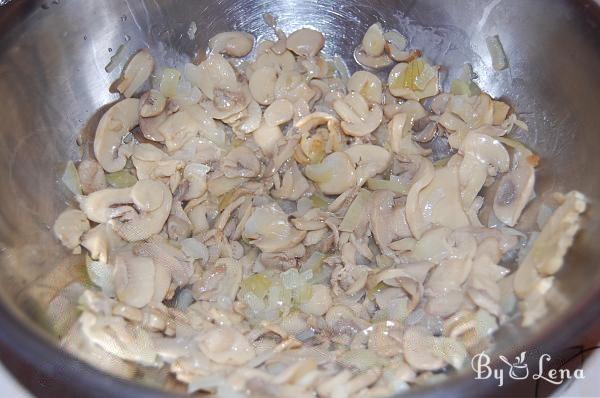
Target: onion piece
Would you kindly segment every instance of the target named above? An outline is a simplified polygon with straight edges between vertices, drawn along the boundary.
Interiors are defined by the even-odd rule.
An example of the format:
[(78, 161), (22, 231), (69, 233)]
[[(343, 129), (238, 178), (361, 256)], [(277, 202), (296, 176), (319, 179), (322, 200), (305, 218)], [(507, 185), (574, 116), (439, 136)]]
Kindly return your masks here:
[(346, 232), (353, 232), (358, 225), (361, 219), (362, 215), (366, 214), (368, 204), (370, 199), (371, 193), (365, 189), (361, 189), (356, 197), (348, 209), (339, 227), (339, 231)]
[(382, 180), (371, 178), (367, 180), (367, 188), (372, 191), (379, 190), (388, 190), (400, 194), (405, 195), (408, 193), (409, 187), (408, 185), (400, 181)]
[(138, 182), (137, 178), (133, 175), (128, 171), (128, 170), (124, 169), (113, 173), (106, 174), (106, 180), (108, 184), (115, 188), (126, 188), (130, 187), (134, 185)]
[(177, 70), (172, 68), (164, 68), (162, 74), (159, 86), (160, 91), (163, 96), (167, 98), (171, 98), (176, 96), (177, 92), (178, 85), (181, 77), (181, 73)]
[(501, 42), (498, 35), (488, 36), (486, 39), (486, 44), (492, 60), (492, 65), (495, 70), (500, 71), (508, 67), (508, 61), (504, 50)]
[(81, 185), (78, 172), (73, 162), (69, 161), (66, 166), (63, 175), (61, 179), (62, 181), (69, 190), (71, 192), (75, 195), (81, 195), (82, 193)]

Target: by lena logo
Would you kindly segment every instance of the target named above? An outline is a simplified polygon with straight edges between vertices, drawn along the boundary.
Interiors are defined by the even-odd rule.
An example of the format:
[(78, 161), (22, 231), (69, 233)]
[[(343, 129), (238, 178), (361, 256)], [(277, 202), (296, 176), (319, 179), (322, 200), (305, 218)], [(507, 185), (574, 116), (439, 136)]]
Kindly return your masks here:
[(505, 375), (505, 368), (493, 368), (490, 366), (491, 360), (490, 356), (484, 352), (474, 355), (471, 361), (472, 368), (475, 373), (475, 379), (483, 380), (493, 378), (497, 381), (499, 387), (503, 386), (505, 381), (505, 377), (515, 380), (523, 380), (530, 377), (534, 380), (542, 380), (555, 385), (559, 385), (566, 381), (573, 379), (585, 379), (583, 369), (576, 369), (572, 371), (569, 369), (562, 369), (548, 368), (547, 365), (552, 359), (549, 354), (542, 354), (539, 358), (537, 365), (537, 369), (532, 369), (531, 375), (526, 359), (526, 352), (522, 351), (511, 363), (505, 356), (500, 355), (499, 359), (508, 366), (508, 375)]

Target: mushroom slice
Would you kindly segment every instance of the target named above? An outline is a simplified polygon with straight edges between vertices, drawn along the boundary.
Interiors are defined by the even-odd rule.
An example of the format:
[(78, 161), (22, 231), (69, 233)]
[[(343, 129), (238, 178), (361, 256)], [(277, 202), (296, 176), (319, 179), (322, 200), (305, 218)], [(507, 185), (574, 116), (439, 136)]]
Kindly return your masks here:
[(258, 68), (252, 75), (249, 80), (249, 89), (252, 96), (260, 105), (269, 105), (275, 100), (275, 87), (277, 80), (277, 72), (275, 68), (268, 66), (263, 66), (265, 67)]
[(459, 150), (464, 156), (459, 169), (459, 178), (461, 186), (461, 194), (464, 208), (468, 208), (471, 204), (483, 186), (488, 175), (494, 176), (499, 172), (503, 173), (508, 171), (510, 163), (510, 157), (507, 151), (501, 142), (490, 136), (474, 132), (470, 132), (463, 140)]
[(364, 71), (356, 71), (350, 78), (347, 84), (348, 90), (358, 93), (364, 97), (368, 102), (380, 104), (382, 103), (382, 85), (381, 81), (377, 76), (370, 72)]
[(438, 80), (438, 68), (431, 66), (420, 58), (418, 58), (408, 63), (399, 63), (391, 70), (388, 79), (388, 86), (390, 91), (394, 96), (406, 99), (419, 100), (434, 96), (439, 93)]
[(276, 148), (277, 144), (283, 137), (282, 131), (279, 126), (271, 126), (265, 123), (261, 123), (258, 129), (253, 132), (253, 137), (255, 141), (258, 145), (265, 156), (271, 156), (274, 152)]
[(377, 104), (369, 105), (362, 95), (352, 92), (345, 97), (344, 100), (336, 100), (333, 105), (335, 110), (343, 120), (340, 125), (345, 134), (357, 137), (361, 137), (371, 133), (376, 130), (383, 120), (383, 112), (381, 107)]
[(209, 166), (199, 163), (191, 163), (186, 165), (183, 172), (183, 177), (188, 183), (188, 187), (181, 200), (187, 201), (198, 198), (206, 192), (207, 188), (207, 175), (210, 170)]
[(254, 208), (244, 227), (243, 236), (264, 252), (281, 252), (292, 248), (302, 241), (306, 235), (306, 231), (301, 231), (296, 229), (289, 223), (287, 214), (282, 211), (277, 205), (272, 204)]
[(316, 56), (323, 47), (325, 42), (323, 34), (315, 30), (308, 28), (302, 28), (289, 35), (286, 42), (288, 49), (301, 56), (310, 57)]
[(369, 211), (369, 219), (373, 236), (382, 253), (389, 256), (393, 256), (393, 252), (390, 250), (389, 246), (393, 241), (411, 236), (411, 232), (406, 221), (405, 210), (402, 206), (395, 206), (394, 201), (395, 194), (390, 191), (379, 190), (372, 193)]
[(369, 144), (356, 144), (344, 151), (350, 157), (356, 168), (356, 180), (358, 186), (362, 186), (366, 181), (368, 179), (384, 172), (390, 165), (393, 156), (384, 148), (380, 146)]
[(148, 212), (149, 211), (154, 211), (160, 207), (165, 199), (162, 190), (158, 189), (156, 181), (150, 180), (141, 180), (132, 187), (131, 194), (131, 199), (138, 209)]
[(158, 115), (163, 112), (166, 106), (166, 99), (159, 90), (152, 89), (142, 96), (141, 101), (140, 117), (145, 118), (154, 117)]
[(525, 298), (543, 278), (554, 274), (562, 267), (565, 254), (573, 242), (575, 236), (580, 227), (580, 215), (586, 210), (586, 197), (577, 191), (573, 191), (564, 196), (563, 202), (555, 211), (546, 223), (516, 272), (514, 280), (514, 289), (518, 297)]
[(223, 120), (230, 125), (235, 133), (240, 137), (242, 137), (255, 131), (259, 128), (263, 117), (261, 107), (256, 101), (252, 100), (251, 101), (247, 108), (239, 114), (241, 117), (236, 117), (235, 121), (231, 123), (227, 120)]
[(234, 328), (227, 326), (213, 327), (200, 334), (196, 339), (198, 346), (204, 355), (211, 360), (220, 364), (232, 366), (242, 366), (255, 357), (255, 351), (244, 335)]
[(393, 152), (404, 157), (415, 155), (424, 156), (429, 154), (431, 151), (423, 148), (413, 141), (410, 131), (411, 125), (412, 124), (409, 120), (409, 115), (406, 113), (396, 113), (388, 125), (388, 141)]
[(444, 366), (444, 361), (437, 355), (433, 352), (434, 348), (434, 337), (428, 330), (423, 327), (414, 326), (409, 328), (404, 332), (403, 343), (403, 348), (404, 358), (410, 366), (417, 370), (426, 370), (431, 371), (439, 369)]
[(141, 308), (147, 305), (151, 300), (154, 295), (155, 268), (153, 260), (147, 257), (136, 256), (130, 253), (120, 253), (116, 255), (115, 262), (114, 281), (115, 289), (118, 299), (124, 303), (137, 308)]
[(354, 53), (354, 57), (357, 63), (364, 67), (375, 69), (381, 69), (387, 67), (393, 63), (393, 61), (388, 55), (384, 53), (378, 56), (369, 56), (361, 44), (355, 49)]
[(460, 185), (459, 170), (456, 165), (449, 165), (445, 167), (436, 169), (434, 177), (429, 185), (422, 190), (419, 196), (419, 205), (422, 212), (424, 221), (430, 224), (444, 226), (454, 229), (470, 225), (470, 221), (462, 205)]
[(139, 105), (139, 99), (129, 98), (119, 101), (114, 105), (102, 116), (97, 127), (94, 142), (94, 155), (102, 167), (108, 172), (115, 172), (124, 168), (128, 154), (124, 151), (122, 146), (124, 137), (139, 123), (139, 117), (138, 113)]
[(102, 167), (96, 160), (84, 160), (78, 165), (77, 169), (83, 194), (89, 194), (96, 191), (104, 189), (107, 187), (107, 181)]
[(85, 213), (80, 210), (72, 209), (67, 209), (60, 214), (56, 220), (53, 227), (53, 231), (56, 237), (60, 240), (63, 245), (69, 249), (76, 249), (80, 243), (82, 235), (90, 229), (90, 225), (86, 216)]
[(420, 204), (419, 198), (421, 191), (431, 183), (435, 175), (435, 170), (430, 160), (422, 157), (413, 158), (418, 164), (418, 170), (413, 180), (414, 181), (407, 195), (406, 206), (406, 219), (411, 231), (416, 239), (420, 239), (423, 234), (426, 230), (428, 225), (424, 218)]
[(394, 61), (399, 62), (405, 62), (409, 61), (411, 56), (416, 53), (414, 52), (405, 51), (407, 44), (407, 39), (401, 34), (398, 31), (392, 30), (384, 33), (385, 45), (385, 49), (387, 53)]
[(150, 76), (153, 71), (155, 62), (152, 56), (148, 51), (144, 49), (136, 53), (125, 68), (120, 82), (117, 86), (117, 90), (127, 98), (131, 97), (137, 92)]
[(211, 51), (228, 55), (234, 57), (244, 57), (251, 51), (254, 45), (254, 36), (248, 33), (236, 31), (232, 31), (228, 32), (222, 32), (217, 34), (210, 39), (208, 44)]
[(312, 292), (311, 296), (309, 300), (304, 302), (300, 306), (300, 310), (304, 313), (317, 316), (321, 316), (325, 314), (331, 307), (333, 303), (329, 287), (321, 284), (312, 285)]
[[(154, 210), (150, 211), (141, 210), (140, 213), (135, 212), (126, 214), (127, 217), (114, 218), (109, 222), (117, 233), (125, 240), (130, 242), (143, 240), (161, 231), (170, 213), (172, 201), (172, 195), (167, 185), (157, 181), (147, 179), (143, 193), (135, 200), (141, 203), (152, 203), (153, 199), (144, 197), (144, 195), (150, 195), (164, 198), (162, 204)], [(136, 190), (138, 185), (143, 182), (139, 182), (132, 187), (132, 191)]]
[(505, 224), (511, 227), (516, 224), (523, 210), (533, 195), (535, 182), (535, 171), (533, 166), (527, 161), (527, 157), (531, 155), (531, 152), (527, 150), (517, 150), (513, 157), (517, 164), (514, 169), (501, 178), (493, 203), (493, 211), (497, 218)]
[(184, 144), (199, 133), (201, 127), (199, 122), (187, 110), (183, 109), (171, 115), (159, 126), (158, 131), (160, 135), (164, 138), (164, 143), (168, 152), (171, 153), (182, 148)]
[(229, 178), (240, 177), (255, 177), (259, 175), (260, 171), (260, 162), (254, 153), (247, 146), (239, 146), (233, 149), (223, 158), (222, 166), (225, 176)]
[[(108, 188), (103, 190), (97, 191), (87, 196), (78, 197), (79, 204), (81, 209), (86, 215), (89, 220), (100, 223), (104, 223), (115, 217), (117, 217), (125, 213), (133, 210), (130, 206), (125, 205), (132, 203), (131, 198), (131, 192), (132, 188)], [(116, 205), (123, 205), (118, 207)]]
[[(279, 73), (283, 71), (290, 71), (296, 69), (296, 61), (293, 53), (289, 51), (286, 51), (281, 54), (277, 54), (273, 52), (268, 52), (264, 54), (259, 55), (256, 60), (252, 65), (252, 69), (256, 70), (262, 67), (272, 67)], [(251, 72), (252, 70), (248, 70)]]
[(267, 125), (274, 126), (278, 126), (286, 123), (293, 119), (294, 112), (294, 108), (293, 103), (286, 99), (277, 99), (266, 109), (264, 113), (264, 118)]
[(307, 178), (315, 182), (323, 193), (329, 195), (335, 195), (340, 194), (349, 189), (355, 186), (357, 179), (356, 173), (352, 159), (348, 154), (341, 152), (334, 152), (323, 159), (322, 163), (316, 164), (311, 164), (306, 166), (304, 172)]
[(304, 193), (310, 189), (310, 187), (306, 179), (298, 167), (295, 161), (283, 175), (281, 184), (278, 188), (274, 189), (271, 193), (274, 197), (282, 199), (297, 201)]
[(217, 53), (211, 53), (208, 58), (197, 66), (192, 64), (186, 64), (184, 74), (189, 81), (201, 89), (202, 93), (212, 101), (215, 95), (214, 92), (215, 88), (234, 90), (239, 88), (237, 78), (235, 71), (229, 62), (221, 55)]
[(293, 71), (285, 71), (280, 73), (276, 82), (274, 94), (277, 99), (283, 98), (291, 101), (292, 102), (296, 102), (300, 100), (309, 101), (317, 94), (307, 83), (305, 78), (300, 73)]
[(216, 88), (214, 91), (214, 97), (212, 101), (204, 101), (201, 104), (212, 118), (222, 120), (230, 117), (246, 109), (251, 104), (252, 97), (248, 88), (246, 85), (240, 85), (233, 89), (228, 89)]
[(375, 23), (369, 27), (363, 37), (362, 42), (362, 47), (367, 55), (371, 57), (376, 57), (382, 55), (384, 51), (385, 47), (384, 31), (380, 23)]

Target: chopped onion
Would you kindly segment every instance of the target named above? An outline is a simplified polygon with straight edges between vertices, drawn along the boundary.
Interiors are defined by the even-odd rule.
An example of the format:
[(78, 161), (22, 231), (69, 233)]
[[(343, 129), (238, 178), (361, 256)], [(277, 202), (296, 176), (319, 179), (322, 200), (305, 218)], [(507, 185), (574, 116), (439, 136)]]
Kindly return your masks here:
[(380, 180), (371, 178), (367, 180), (367, 188), (372, 191), (379, 190), (387, 190), (391, 191), (395, 193), (406, 195), (408, 193), (409, 187), (406, 183), (398, 181), (386, 180)]
[(338, 229), (343, 232), (353, 232), (358, 225), (361, 219), (361, 215), (365, 214), (367, 209), (371, 194), (370, 192), (362, 188), (348, 209)]
[(115, 296), (114, 284), (113, 279), (113, 267), (103, 262), (99, 261), (93, 261), (90, 257), (86, 256), (86, 265), (87, 273), (89, 278), (92, 283), (100, 288), (107, 296), (111, 297)]
[(75, 195), (81, 195), (82, 191), (79, 176), (76, 168), (73, 162), (69, 161), (66, 166), (64, 173), (62, 177), (62, 181), (69, 190)]
[(272, 284), (272, 282), (268, 277), (263, 274), (257, 273), (259, 274), (254, 274), (248, 277), (242, 281), (241, 286), (242, 290), (250, 292), (258, 298), (263, 299), (267, 294)]
[(115, 188), (125, 188), (130, 187), (134, 185), (138, 182), (137, 178), (133, 175), (128, 171), (128, 170), (124, 169), (113, 173), (106, 174), (106, 180), (108, 184)]
[(493, 36), (489, 36), (486, 38), (486, 42), (490, 55), (492, 59), (492, 64), (495, 70), (499, 71), (508, 68), (508, 61), (504, 50), (501, 42), (498, 35)]
[(325, 198), (321, 195), (317, 193), (313, 193), (310, 197), (311, 202), (313, 208), (324, 208), (328, 206), (329, 206), (330, 202), (328, 202), (326, 198)]
[(165, 97), (170, 98), (175, 97), (177, 93), (177, 89), (181, 75), (181, 74), (178, 70), (171, 68), (164, 68), (162, 74), (162, 76), (159, 87), (160, 87), (160, 91)]
[(120, 65), (121, 65), (127, 60), (126, 55), (124, 51), (124, 45), (121, 44), (118, 48), (115, 53), (111, 58), (108, 64), (106, 65), (105, 70), (108, 73), (110, 73)]
[(234, 178), (228, 178), (223, 176), (211, 179), (207, 182), (207, 187), (209, 192), (214, 195), (218, 197), (236, 188), (244, 182), (244, 179), (240, 177)]
[(381, 367), (385, 365), (386, 361), (378, 356), (373, 350), (363, 349), (354, 349), (343, 353), (338, 359), (338, 362), (345, 366), (354, 368), (362, 371), (377, 367)]
[(345, 62), (340, 56), (336, 54), (333, 58), (333, 62), (334, 66), (338, 73), (341, 80), (346, 84), (350, 77), (350, 72)]

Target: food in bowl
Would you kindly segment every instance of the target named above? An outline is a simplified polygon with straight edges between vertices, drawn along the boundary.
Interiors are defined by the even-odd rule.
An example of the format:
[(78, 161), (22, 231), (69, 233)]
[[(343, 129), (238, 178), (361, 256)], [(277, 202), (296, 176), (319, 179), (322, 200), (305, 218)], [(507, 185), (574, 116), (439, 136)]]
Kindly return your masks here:
[[(517, 316), (528, 326), (545, 316), (545, 296), (577, 231), (587, 202), (580, 192), (545, 195), (538, 212), (530, 203), (534, 196), (535, 168), (543, 160), (509, 134), (516, 129), (528, 130), (509, 105), (481, 91), (469, 66), (441, 93), (440, 66), (434, 65), (400, 33), (377, 24), (369, 27), (353, 55), (361, 69), (351, 75), (339, 55), (328, 59), (322, 52), (326, 39), (320, 32), (306, 27), (287, 35), (274, 25), (277, 41), (265, 40), (255, 45), (252, 34), (226, 31), (211, 38), (206, 55), (194, 63), (156, 70), (154, 57), (145, 49), (132, 56), (116, 88), (124, 96), (104, 113), (96, 129), (91, 156), (67, 167), (63, 180), (74, 193), (79, 207), (66, 209), (55, 222), (54, 233), (68, 249), (85, 254), (88, 281), (71, 284), (55, 300), (76, 302), (81, 311), (73, 325), (64, 325), (63, 347), (94, 365), (123, 377), (132, 377), (139, 367), (165, 369), (189, 390), (222, 396), (383, 397), (438, 379), (442, 373), (462, 368), (470, 356), (490, 346), (497, 326)], [(154, 73), (150, 89), (141, 92)]]

